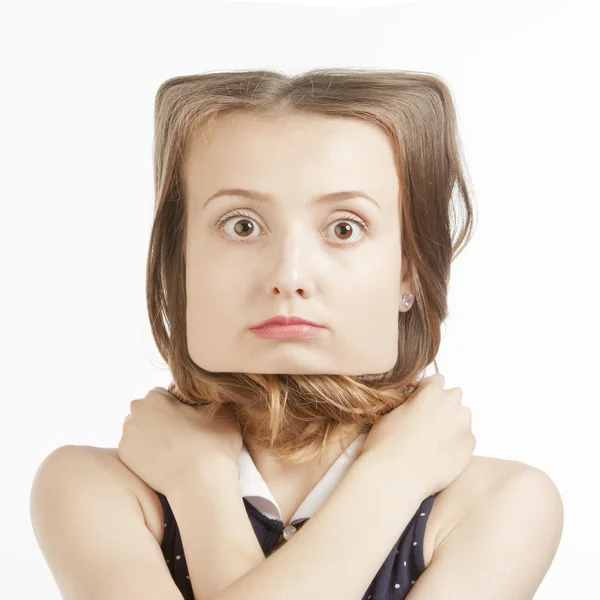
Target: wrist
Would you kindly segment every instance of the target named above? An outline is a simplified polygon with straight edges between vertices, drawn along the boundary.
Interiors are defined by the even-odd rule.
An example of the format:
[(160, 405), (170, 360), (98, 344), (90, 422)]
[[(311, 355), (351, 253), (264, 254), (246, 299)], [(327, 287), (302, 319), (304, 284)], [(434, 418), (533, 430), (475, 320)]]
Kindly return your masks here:
[(358, 465), (360, 469), (368, 473), (378, 481), (385, 482), (391, 491), (398, 490), (398, 493), (404, 496), (412, 494), (414, 498), (420, 501), (430, 496), (431, 493), (423, 476), (408, 457), (400, 463), (397, 459), (393, 460), (385, 454), (379, 454), (374, 451), (367, 450), (361, 453), (354, 463)]
[(224, 487), (239, 490), (239, 470), (236, 461), (222, 455), (215, 457), (203, 458), (181, 470), (181, 474), (170, 481), (166, 491), (167, 497), (176, 497), (183, 494), (188, 495), (196, 490), (205, 493), (209, 490), (216, 490), (217, 495)]

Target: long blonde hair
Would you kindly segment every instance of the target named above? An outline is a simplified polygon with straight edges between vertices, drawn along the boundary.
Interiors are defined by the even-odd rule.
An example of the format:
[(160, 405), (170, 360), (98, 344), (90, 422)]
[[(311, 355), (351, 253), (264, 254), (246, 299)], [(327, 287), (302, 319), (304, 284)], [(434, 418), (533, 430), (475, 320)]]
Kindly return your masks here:
[[(224, 404), (237, 419), (245, 436), (251, 434), (254, 441), (284, 462), (297, 464), (321, 455), (327, 444), (336, 440), (341, 426), (366, 434), (379, 418), (405, 402), (404, 385), (421, 379), (426, 368), (435, 360), (441, 341), (441, 326), (447, 315), (447, 295), (451, 262), (464, 248), (473, 234), (474, 213), (466, 183), (454, 107), (448, 86), (436, 75), (406, 71), (374, 71), (348, 69), (317, 69), (292, 77), (273, 71), (219, 72), (169, 78), (159, 86), (155, 100), (154, 174), (155, 208), (147, 261), (147, 304), (152, 332), (159, 351), (171, 371), (179, 393), (186, 401), (201, 404), (212, 415)], [(392, 142), (400, 187), (399, 207), (401, 216), (403, 249), (412, 280), (415, 299), (410, 310), (398, 314), (398, 358), (394, 368), (385, 374), (357, 376), (316, 374), (302, 375), (209, 372), (194, 364), (188, 352), (186, 332), (185, 250), (187, 230), (187, 202), (184, 191), (184, 160), (190, 139), (208, 130), (218, 117), (233, 111), (279, 116), (296, 113), (362, 119), (381, 128)], [(464, 208), (463, 219), (457, 218), (457, 208)]]

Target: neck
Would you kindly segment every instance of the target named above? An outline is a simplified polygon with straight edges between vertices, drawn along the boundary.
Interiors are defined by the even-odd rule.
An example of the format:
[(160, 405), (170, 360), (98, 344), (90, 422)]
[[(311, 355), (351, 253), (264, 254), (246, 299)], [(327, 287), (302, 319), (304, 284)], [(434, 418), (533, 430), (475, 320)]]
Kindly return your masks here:
[(354, 428), (348, 428), (328, 444), (322, 456), (304, 462), (300, 464), (289, 464), (282, 461), (268, 449), (260, 446), (250, 437), (245, 440), (245, 444), (258, 470), (266, 481), (274, 481), (282, 478), (306, 481), (319, 480), (322, 476), (348, 447), (359, 435)]

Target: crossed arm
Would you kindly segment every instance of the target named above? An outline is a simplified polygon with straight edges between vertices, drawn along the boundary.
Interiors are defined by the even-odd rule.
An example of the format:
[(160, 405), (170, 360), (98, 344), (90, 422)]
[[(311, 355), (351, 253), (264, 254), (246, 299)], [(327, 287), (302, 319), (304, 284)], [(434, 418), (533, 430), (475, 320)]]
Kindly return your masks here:
[[(248, 517), (237, 486), (238, 475), (235, 465), (219, 467), (219, 474), (204, 472), (192, 489), (176, 490), (169, 497), (181, 534), (195, 600), (261, 600), (320, 598), (331, 600), (360, 599), (424, 497), (413, 474), (406, 472), (393, 481), (383, 476), (379, 466), (363, 456), (353, 464), (340, 483), (318, 512), (287, 542), (276, 552), (265, 558)], [(526, 465), (522, 470), (503, 484), (489, 500), (454, 529), (437, 549), (428, 568), (407, 595), (410, 600), (447, 600), (453, 598), (464, 600), (531, 600), (550, 566), (562, 535), (563, 509), (561, 497), (554, 483), (543, 471)], [(377, 498), (378, 511), (372, 511), (372, 497)], [(210, 477), (211, 486), (202, 485), (203, 477)]]

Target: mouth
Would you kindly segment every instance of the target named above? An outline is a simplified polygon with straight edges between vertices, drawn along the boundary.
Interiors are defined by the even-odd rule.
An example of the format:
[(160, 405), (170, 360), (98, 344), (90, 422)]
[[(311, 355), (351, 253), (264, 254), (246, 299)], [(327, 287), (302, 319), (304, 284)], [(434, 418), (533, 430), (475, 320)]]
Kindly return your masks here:
[(296, 339), (313, 337), (318, 335), (326, 329), (324, 325), (296, 316), (278, 315), (263, 322), (249, 328), (256, 336), (266, 339)]
[(299, 339), (313, 337), (318, 335), (324, 331), (325, 327), (309, 324), (305, 322), (297, 324), (285, 325), (269, 323), (263, 326), (251, 328), (251, 331), (257, 336), (264, 339)]
[(307, 325), (314, 327), (323, 327), (322, 325), (297, 316), (290, 316), (278, 315), (263, 322), (251, 327), (252, 329), (275, 326)]

